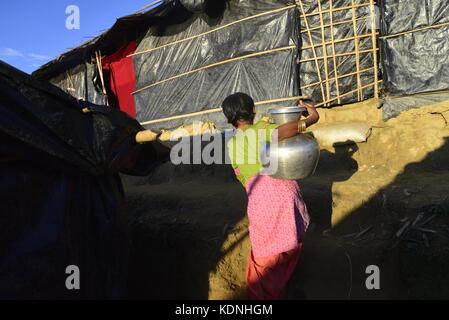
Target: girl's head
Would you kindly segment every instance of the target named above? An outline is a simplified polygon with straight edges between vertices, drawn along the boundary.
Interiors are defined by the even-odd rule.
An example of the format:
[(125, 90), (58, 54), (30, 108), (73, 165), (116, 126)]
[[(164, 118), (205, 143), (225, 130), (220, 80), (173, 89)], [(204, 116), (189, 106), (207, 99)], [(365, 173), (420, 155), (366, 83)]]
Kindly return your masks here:
[(247, 122), (251, 124), (253, 123), (255, 116), (255, 105), (253, 99), (249, 95), (242, 93), (236, 93), (229, 96), (224, 100), (223, 105), (223, 111), (229, 123), (233, 125), (233, 126), (238, 128), (239, 122)]

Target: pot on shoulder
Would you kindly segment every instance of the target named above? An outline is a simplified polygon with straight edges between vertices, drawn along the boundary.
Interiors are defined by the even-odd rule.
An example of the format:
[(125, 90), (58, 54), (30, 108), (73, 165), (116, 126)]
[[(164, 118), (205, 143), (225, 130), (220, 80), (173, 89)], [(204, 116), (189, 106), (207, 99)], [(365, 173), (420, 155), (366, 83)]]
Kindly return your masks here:
[[(291, 180), (297, 180), (306, 178), (314, 174), (319, 160), (320, 152), (320, 148), (318, 143), (311, 135), (307, 134), (299, 134), (291, 138), (278, 142), (274, 141), (265, 145), (260, 148), (260, 154), (266, 174), (278, 179)], [(275, 124), (281, 125), (293, 121), (297, 121), (307, 109), (299, 107), (273, 108), (268, 111)]]

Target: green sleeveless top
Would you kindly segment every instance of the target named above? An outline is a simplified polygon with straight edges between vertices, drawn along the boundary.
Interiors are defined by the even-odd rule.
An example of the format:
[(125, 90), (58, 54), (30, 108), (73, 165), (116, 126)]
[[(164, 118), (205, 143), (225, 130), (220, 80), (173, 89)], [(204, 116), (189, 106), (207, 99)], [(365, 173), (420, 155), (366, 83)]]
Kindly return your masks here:
[(263, 142), (271, 142), (273, 132), (280, 126), (263, 121), (259, 121), (259, 122), (248, 127), (243, 130), (239, 129), (235, 136), (228, 141), (228, 151), (231, 162), (239, 181), (245, 186), (247, 181), (257, 174), (260, 173), (263, 168), (259, 155), (260, 145)]

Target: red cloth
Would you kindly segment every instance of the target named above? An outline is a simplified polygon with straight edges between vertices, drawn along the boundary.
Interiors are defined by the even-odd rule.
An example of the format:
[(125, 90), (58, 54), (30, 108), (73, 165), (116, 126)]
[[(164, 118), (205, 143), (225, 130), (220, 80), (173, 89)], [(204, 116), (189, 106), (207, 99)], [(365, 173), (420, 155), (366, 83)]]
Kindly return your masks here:
[(102, 63), (103, 65), (103, 69), (110, 71), (110, 88), (113, 94), (116, 96), (120, 109), (135, 118), (136, 116), (136, 110), (134, 98), (132, 94), (136, 87), (136, 79), (132, 57), (126, 57), (130, 54), (134, 53), (137, 48), (137, 41), (131, 41), (130, 43), (122, 47), (114, 54), (103, 59)]
[(247, 274), (246, 273), (247, 289), (250, 300), (279, 300), (284, 298), (286, 286), (297, 266), (302, 248), (302, 243), (299, 243), (297, 248), (290, 251), (278, 254), (269, 257), (255, 258), (252, 251), (248, 259)]

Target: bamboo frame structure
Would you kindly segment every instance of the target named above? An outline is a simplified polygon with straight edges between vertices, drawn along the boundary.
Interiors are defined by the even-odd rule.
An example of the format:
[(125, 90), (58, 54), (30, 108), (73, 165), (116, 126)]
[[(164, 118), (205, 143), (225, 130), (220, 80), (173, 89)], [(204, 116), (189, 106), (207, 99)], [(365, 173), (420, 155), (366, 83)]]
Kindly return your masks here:
[[(372, 33), (366, 33), (368, 34), (363, 34), (346, 38), (341, 39), (337, 39), (333, 41), (328, 41), (323, 44), (324, 43), (322, 43), (311, 45), (301, 47), (302, 50), (309, 49), (310, 49), (313, 47), (320, 47), (324, 45), (332, 45), (348, 41), (353, 41), (357, 39), (366, 38), (370, 38), (372, 37)], [(377, 35), (380, 33), (376, 32), (375, 34)]]
[[(331, 11), (331, 9), (326, 10), (322, 10), (318, 12), (314, 12), (306, 14), (304, 13), (299, 17), (302, 18), (317, 15), (321, 13), (328, 13), (335, 12), (339, 11), (346, 10), (368, 6), (371, 4), (369, 3), (363, 3), (361, 4), (355, 4), (350, 6), (340, 7), (334, 7)], [(302, 3), (302, 1), (298, 0), (300, 1), (296, 1), (296, 3)]]
[[(321, 4), (321, 0), (317, 0), (318, 2), (318, 6), (320, 13), (321, 34), (322, 40), (322, 48), (324, 63), (326, 87), (326, 95), (328, 101), (330, 98), (330, 94), (329, 73), (328, 62), (327, 51), (326, 38), (325, 33), (324, 22)], [(330, 11), (331, 15), (334, 12)], [(313, 43), (310, 44), (313, 45)]]
[[(368, 72), (374, 70), (374, 67), (370, 67), (359, 71), (353, 72), (346, 74), (341, 75), (334, 77), (328, 79), (331, 81), (337, 81), (340, 79), (351, 76), (356, 75), (358, 74), (356, 73), (361, 73)], [(304, 86), (301, 86), (301, 89), (305, 89), (311, 87), (319, 85), (319, 82), (315, 82)]]
[[(375, 86), (378, 86), (384, 80), (378, 80), (377, 83), (375, 82), (369, 84), (362, 87), (362, 89), (364, 89)], [(333, 98), (328, 101), (325, 101), (321, 103), (315, 105), (315, 107), (319, 107), (324, 106), (324, 105), (329, 103), (338, 99), (337, 97)], [(340, 97), (343, 97), (354, 93), (358, 91), (359, 90), (357, 87), (357, 89), (341, 94)]]
[[(322, 79), (320, 70), (317, 56), (314, 44), (312, 35), (309, 29), (309, 26), (307, 17), (304, 18), (306, 19), (304, 19), (309, 39), (310, 43), (312, 47), (313, 54), (318, 76), (320, 83), (323, 101), (325, 100), (324, 88), (322, 83)], [(305, 12), (304, 7), (301, 1), (299, 3), (301, 12), (305, 17)]]
[[(341, 57), (346, 56), (355, 55), (358, 53), (371, 53), (377, 51), (379, 51), (379, 48), (374, 49), (359, 50), (358, 52), (356, 51), (348, 52), (334, 55), (337, 57)], [(321, 60), (325, 57), (319, 57), (315, 58), (311, 58), (303, 59), (299, 60), (300, 63), (314, 61), (318, 59), (319, 60)]]
[[(360, 71), (360, 55), (359, 50), (360, 52), (359, 46), (359, 42), (357, 36), (358, 35), (357, 28), (357, 24), (355, 20), (356, 18), (356, 9), (352, 7), (353, 30), (355, 39), (354, 40), (355, 44), (356, 58), (357, 80), (358, 88), (358, 99), (359, 101), (363, 100), (363, 94), (362, 89), (359, 89), (362, 87), (362, 83), (359, 71)], [(354, 5), (356, 1), (352, 0), (352, 5)]]
[[(376, 35), (374, 35), (375, 30), (377, 29), (376, 22), (376, 18), (375, 5), (374, 0), (370, 0), (371, 25), (371, 29), (373, 30), (372, 43), (373, 48), (377, 50), (377, 39)], [(375, 70), (374, 72), (375, 86), (374, 91), (375, 99), (379, 97), (378, 76), (379, 75), (378, 66), (377, 51), (375, 51), (373, 55), (374, 65)]]
[[(349, 23), (353, 23), (354, 20), (352, 19), (348, 20), (347, 20), (336, 22), (331, 23), (329, 24), (325, 24), (324, 27), (327, 28), (332, 28), (338, 25)], [(356, 21), (366, 20), (370, 19), (370, 16), (366, 16), (358, 18), (357, 17)], [(317, 30), (321, 28), (321, 26), (316, 27), (310, 28), (310, 31)], [(301, 30), (301, 33), (307, 32), (307, 30)], [(330, 14), (333, 18), (333, 12), (332, 12)], [(328, 1), (331, 3), (331, 0)]]
[[(335, 45), (336, 41), (334, 35), (333, 11), (331, 11), (330, 16), (330, 29), (332, 46), (333, 62), (334, 66), (334, 70), (336, 87), (337, 95), (339, 104), (341, 103), (340, 92), (339, 81), (338, 70), (336, 54)], [(330, 10), (334, 9), (333, 8), (333, 0), (329, 0)]]
[[(211, 109), (203, 111), (192, 113), (175, 116), (165, 118), (142, 122), (140, 123), (142, 126), (147, 125), (158, 123), (165, 122), (178, 119), (189, 118), (197, 116), (220, 112), (224, 109), (221, 108), (213, 108), (215, 109)], [(273, 103), (288, 101), (293, 101), (301, 99), (305, 99), (309, 97), (301, 96), (295, 96), (297, 97), (282, 98), (256, 102), (255, 103), (256, 106)]]
[[(379, 34), (376, 29), (375, 0), (351, 0), (351, 6), (337, 7), (332, 0), (328, 0), (329, 8), (323, 10), (322, 0), (316, 0), (315, 11), (306, 13), (302, 1), (296, 1), (300, 11), (300, 19), (304, 28), (301, 32), (304, 44), (300, 49), (313, 51), (297, 61), (303, 63), (311, 62), (315, 64), (318, 82), (301, 84), (300, 90), (320, 86), (322, 99), (317, 105), (329, 107), (337, 101), (338, 105), (342, 103), (342, 98), (350, 94), (357, 93), (357, 102), (365, 99), (364, 89), (374, 87), (374, 97), (378, 97), (379, 86), (378, 71), (378, 51), (377, 40)], [(356, 79), (357, 89), (344, 93), (339, 80), (353, 75)], [(339, 37), (335, 33), (335, 26), (352, 23), (353, 36)], [(336, 44), (354, 40), (354, 51), (337, 53)], [(339, 74), (339, 68), (350, 58), (354, 60), (354, 71), (343, 75)], [(362, 73), (373, 72), (374, 76), (373, 86), (363, 84)], [(353, 18), (335, 22), (334, 12), (347, 12)], [(366, 55), (372, 55), (373, 66), (362, 70), (362, 59), (366, 59)], [(369, 33), (359, 33), (359, 21), (366, 21)], [(357, 8), (367, 8), (369, 15), (357, 16)], [(319, 16), (313, 20), (315, 25), (311, 25), (308, 17)], [(322, 55), (318, 56), (315, 48), (322, 48)], [(318, 38), (321, 35), (321, 44), (314, 43), (314, 39)], [(337, 97), (331, 97), (330, 87), (336, 89), (331, 93)], [(332, 52), (329, 56), (328, 46), (331, 47)], [(331, 69), (329, 61), (333, 61), (333, 69)], [(309, 73), (314, 67), (308, 67)], [(322, 93), (325, 86), (326, 94)], [(317, 32), (312, 34), (312, 30)], [(371, 39), (371, 45), (368, 44)]]

